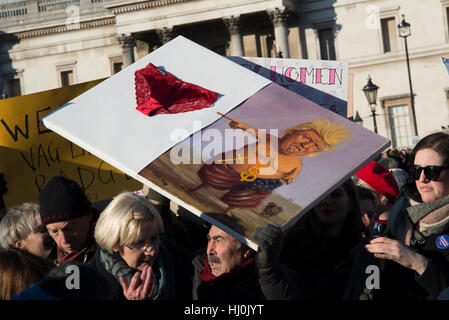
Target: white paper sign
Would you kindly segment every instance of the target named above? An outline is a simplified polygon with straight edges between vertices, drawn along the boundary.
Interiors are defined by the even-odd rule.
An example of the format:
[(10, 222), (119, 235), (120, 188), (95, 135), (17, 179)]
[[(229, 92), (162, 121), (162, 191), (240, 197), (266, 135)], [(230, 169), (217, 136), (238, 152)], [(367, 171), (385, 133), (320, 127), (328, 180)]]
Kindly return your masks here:
[[(45, 126), (128, 174), (134, 176), (144, 167), (178, 142), (220, 118), (217, 112), (227, 113), (248, 98), (272, 82), (181, 36), (178, 37), (68, 103), (42, 120)], [(135, 71), (144, 68), (150, 61), (157, 67), (164, 69), (183, 81), (191, 83), (220, 94), (219, 98), (212, 107), (190, 112), (167, 115), (163, 114), (152, 117), (148, 117), (137, 111), (134, 75)], [(172, 137), (174, 130), (185, 133), (176, 140)], [(201, 119), (201, 125), (194, 121)]]
[(349, 70), (348, 63), (344, 61), (312, 60), (296, 59), (269, 58), (248, 57), (226, 57), (231, 60), (268, 79), (290, 90), (295, 92), (320, 105), (346, 118), (347, 114), (348, 86), (348, 74)]

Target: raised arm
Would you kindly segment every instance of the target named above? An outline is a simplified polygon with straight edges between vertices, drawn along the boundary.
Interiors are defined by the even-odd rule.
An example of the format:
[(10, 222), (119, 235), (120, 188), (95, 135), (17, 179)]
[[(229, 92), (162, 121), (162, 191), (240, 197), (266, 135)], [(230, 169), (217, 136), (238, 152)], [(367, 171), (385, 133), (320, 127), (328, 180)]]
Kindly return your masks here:
[[(241, 129), (247, 131), (252, 135), (256, 137), (258, 137), (259, 131), (257, 128), (254, 128), (247, 125), (242, 122), (231, 118), (219, 112), (217, 112), (218, 114), (227, 119), (231, 121), (229, 124), (230, 127), (234, 129)], [(266, 133), (266, 141), (268, 145), (272, 137), (270, 134)]]

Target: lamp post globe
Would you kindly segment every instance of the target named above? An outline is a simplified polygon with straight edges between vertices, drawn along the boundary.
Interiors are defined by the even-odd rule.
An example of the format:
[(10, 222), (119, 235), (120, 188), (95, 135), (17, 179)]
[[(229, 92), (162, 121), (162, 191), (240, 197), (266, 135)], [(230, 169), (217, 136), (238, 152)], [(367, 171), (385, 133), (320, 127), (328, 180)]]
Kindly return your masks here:
[(367, 84), (361, 89), (364, 93), (369, 104), (373, 118), (374, 132), (377, 133), (376, 112), (375, 114), (376, 109), (377, 99), (377, 94), (379, 87), (371, 82), (373, 81), (369, 75)]

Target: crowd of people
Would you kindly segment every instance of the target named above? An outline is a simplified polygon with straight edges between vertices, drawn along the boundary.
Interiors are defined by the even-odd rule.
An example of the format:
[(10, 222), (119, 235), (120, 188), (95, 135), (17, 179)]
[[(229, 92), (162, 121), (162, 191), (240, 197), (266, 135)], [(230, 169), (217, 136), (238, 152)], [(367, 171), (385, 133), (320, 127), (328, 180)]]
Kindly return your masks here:
[[(0, 173), (0, 294), (1, 300), (177, 300), (224, 301), (289, 300), (405, 300), (412, 301), (449, 299), (449, 135), (440, 132), (426, 136), (411, 150), (388, 149), (336, 188), (285, 232), (280, 227), (269, 224), (255, 229), (252, 239), (259, 247), (257, 252), (217, 226), (208, 224), (182, 207), (174, 211), (168, 199), (151, 189), (145, 196), (124, 192), (107, 201), (91, 203), (77, 182), (58, 176), (53, 177), (39, 193), (39, 204), (28, 202), (6, 209), (2, 197), (8, 192), (7, 183)], [(207, 213), (223, 225), (238, 232), (242, 228), (231, 214)]]

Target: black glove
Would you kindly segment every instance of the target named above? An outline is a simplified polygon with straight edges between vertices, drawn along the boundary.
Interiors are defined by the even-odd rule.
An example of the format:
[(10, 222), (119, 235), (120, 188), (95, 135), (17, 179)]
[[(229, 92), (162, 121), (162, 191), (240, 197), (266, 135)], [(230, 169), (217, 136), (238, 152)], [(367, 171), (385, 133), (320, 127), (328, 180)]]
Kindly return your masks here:
[(258, 268), (260, 269), (273, 267), (275, 265), (279, 264), (279, 259), (283, 244), (284, 235), (281, 229), (271, 224), (268, 224), (263, 227), (257, 227), (253, 235), (252, 240), (256, 242), (259, 246), (259, 249), (255, 257), (255, 261)]
[(2, 173), (0, 173), (0, 196), (3, 196), (8, 190), (6, 182), (4, 179), (4, 174)]

